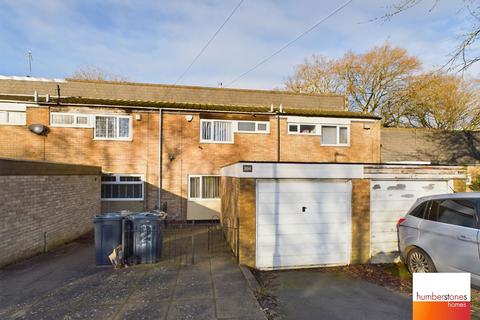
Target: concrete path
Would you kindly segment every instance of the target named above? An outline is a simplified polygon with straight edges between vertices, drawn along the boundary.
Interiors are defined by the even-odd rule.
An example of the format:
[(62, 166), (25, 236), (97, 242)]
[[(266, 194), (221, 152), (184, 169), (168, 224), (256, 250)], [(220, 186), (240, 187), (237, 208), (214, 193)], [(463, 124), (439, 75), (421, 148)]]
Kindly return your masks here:
[(168, 261), (153, 265), (143, 265), (117, 270), (107, 267), (94, 267), (94, 248), (90, 241), (74, 243), (57, 251), (45, 254), (16, 265), (0, 270), (0, 319), (7, 319), (200, 319), (266, 319), (233, 256), (226, 247), (209, 254), (205, 246), (196, 245), (203, 249), (197, 251), (195, 265), (172, 263)]
[(327, 273), (304, 270), (286, 271), (276, 272), (269, 289), (273, 295), (277, 296), (281, 314), (287, 319), (301, 320), (306, 319), (321, 319), (338, 320), (342, 319), (371, 320), (379, 320), (412, 319), (412, 313), (411, 298), (359, 279), (353, 279), (341, 274)]

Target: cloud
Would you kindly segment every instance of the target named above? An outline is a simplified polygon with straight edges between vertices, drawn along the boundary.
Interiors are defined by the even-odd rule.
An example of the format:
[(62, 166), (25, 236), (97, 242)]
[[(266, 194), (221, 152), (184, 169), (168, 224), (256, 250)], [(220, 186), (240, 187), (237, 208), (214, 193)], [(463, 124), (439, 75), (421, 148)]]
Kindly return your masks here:
[[(0, 2), (0, 74), (23, 75), (29, 71), (25, 52), (32, 50), (34, 55), (33, 76), (64, 77), (72, 74), (77, 67), (86, 64), (95, 64), (139, 82), (173, 83), (239, 1), (235, 0), (215, 1), (211, 0), (201, 1), (188, 0), (180, 1), (78, 1), (54, 1), (40, 0), (35, 2), (19, 0)], [(383, 15), (388, 9), (388, 2), (377, 0), (368, 0), (353, 3), (267, 63), (235, 83), (235, 87), (260, 88), (268, 89), (281, 86), (283, 81), (304, 58), (314, 52), (337, 58), (349, 50), (362, 52), (387, 40), (396, 46), (404, 47), (423, 61), (426, 68), (442, 65), (462, 34), (469, 26), (464, 12), (459, 11), (463, 4), (462, 0), (442, 1), (430, 12), (429, 1), (385, 22), (379, 21), (367, 22)], [(181, 82), (185, 84), (215, 86), (220, 82), (226, 84), (327, 15), (343, 2), (339, 1), (331, 2), (309, 0), (297, 1), (252, 1), (246, 0)], [(471, 71), (476, 75), (480, 67), (475, 66)]]

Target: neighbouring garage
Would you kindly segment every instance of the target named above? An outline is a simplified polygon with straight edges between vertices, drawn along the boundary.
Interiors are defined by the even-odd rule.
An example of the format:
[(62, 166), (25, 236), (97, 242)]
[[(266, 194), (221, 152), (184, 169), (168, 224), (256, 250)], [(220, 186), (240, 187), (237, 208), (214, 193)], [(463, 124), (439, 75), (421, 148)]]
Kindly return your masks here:
[(370, 243), (371, 247), (370, 249), (372, 262), (389, 262), (395, 259), (395, 252), (397, 249), (397, 232), (395, 222), (407, 213), (418, 197), (436, 194), (450, 193), (454, 191), (449, 185), (449, 180), (371, 180), (371, 187), (370, 195), (371, 203), (370, 207), (371, 217), (371, 225), (370, 230), (371, 236)]
[(409, 208), (417, 198), (426, 195), (465, 190), (466, 168), (455, 166), (382, 165), (302, 163), (267, 163), (241, 162), (222, 168), (221, 198), (222, 212), (221, 220), (227, 239), (240, 262), (259, 269), (272, 269), (342, 265), (370, 262), (389, 262), (396, 258), (396, 222)]

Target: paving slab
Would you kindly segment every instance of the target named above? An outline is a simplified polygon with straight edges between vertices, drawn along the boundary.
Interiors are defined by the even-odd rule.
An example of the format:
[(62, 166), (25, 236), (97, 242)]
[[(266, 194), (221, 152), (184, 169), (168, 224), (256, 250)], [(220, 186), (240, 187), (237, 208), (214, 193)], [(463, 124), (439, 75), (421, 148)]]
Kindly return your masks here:
[(178, 301), (173, 301), (170, 307), (168, 315), (167, 320), (210, 320), (216, 318), (215, 311), (215, 304), (213, 300), (209, 299), (194, 299), (196, 300)]
[[(93, 240), (74, 243), (58, 250), (0, 270), (0, 287), (10, 289), (0, 291), (0, 319), (115, 319), (221, 319), (230, 318), (266, 320), (258, 304), (232, 254), (227, 249), (208, 251), (206, 245), (199, 245), (195, 258), (195, 264), (190, 264), (191, 259), (166, 259), (160, 263), (149, 265), (140, 265), (116, 270), (111, 267), (95, 267)], [(194, 230), (199, 244), (205, 243), (206, 233), (199, 228)]]

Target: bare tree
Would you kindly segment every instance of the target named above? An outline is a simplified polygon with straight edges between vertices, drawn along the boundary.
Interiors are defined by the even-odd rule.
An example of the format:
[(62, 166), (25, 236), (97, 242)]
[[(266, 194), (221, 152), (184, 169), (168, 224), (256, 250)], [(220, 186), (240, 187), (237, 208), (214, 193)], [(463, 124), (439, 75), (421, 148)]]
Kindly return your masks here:
[(127, 82), (128, 78), (118, 74), (113, 73), (102, 68), (98, 66), (92, 65), (85, 65), (80, 67), (75, 71), (71, 77), (72, 79), (83, 80), (107, 81), (120, 82)]
[[(452, 49), (449, 55), (450, 57), (444, 65), (443, 68), (450, 70), (464, 71), (472, 65), (480, 60), (477, 48), (480, 35), (480, 0), (464, 0), (463, 10), (466, 14), (465, 19), (472, 18), (473, 20), (471, 26), (464, 34), (460, 36), (461, 39), (456, 47)], [(388, 20), (399, 14), (412, 8), (425, 1), (425, 0), (402, 0), (393, 4), (390, 9), (381, 19)], [(434, 9), (440, 0), (427, 0), (431, 2), (430, 12)]]

